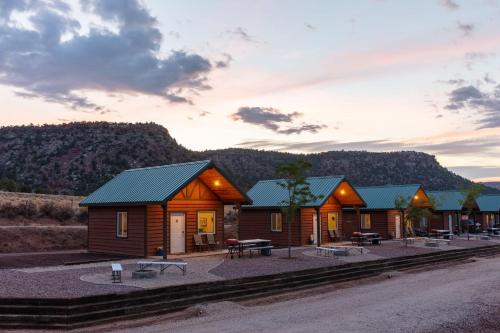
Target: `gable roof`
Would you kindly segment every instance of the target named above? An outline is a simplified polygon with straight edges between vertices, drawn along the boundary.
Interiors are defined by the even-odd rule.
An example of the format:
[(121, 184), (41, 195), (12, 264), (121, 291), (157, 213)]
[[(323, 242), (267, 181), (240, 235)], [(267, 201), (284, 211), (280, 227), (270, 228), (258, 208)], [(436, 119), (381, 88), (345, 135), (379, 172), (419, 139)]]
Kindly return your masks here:
[(429, 191), (427, 192), (436, 202), (436, 206), (433, 210), (440, 211), (461, 211), (463, 207), (464, 194), (459, 191)]
[(408, 185), (387, 185), (381, 186), (359, 187), (354, 187), (358, 192), (366, 203), (367, 205), (366, 209), (394, 209), (395, 204), (395, 200), (400, 196), (407, 198), (413, 198), (416, 194), (419, 189), (421, 189), (421, 185), (417, 184), (412, 184)]
[(500, 211), (500, 195), (482, 195), (478, 197), (476, 201), (478, 204), (480, 211), (489, 212), (496, 212)]
[[(157, 204), (162, 204), (174, 197), (180, 190), (205, 171), (214, 168), (230, 182), (218, 168), (209, 160), (200, 161), (160, 166), (126, 170), (121, 173), (106, 183), (80, 202), (80, 206), (132, 205)], [(251, 202), (246, 195), (246, 194), (230, 183), (239, 192), (246, 202)]]
[[(256, 183), (247, 193), (247, 194), (254, 204), (245, 206), (243, 207), (248, 208), (280, 207), (284, 206), (283, 201), (288, 199), (288, 194), (286, 189), (279, 185), (285, 179), (276, 179), (274, 180), (263, 180)], [(325, 176), (323, 177), (308, 177), (307, 180), (311, 193), (317, 197), (316, 200), (310, 202), (302, 207), (321, 207), (329, 198), (342, 182), (346, 181), (345, 176)]]

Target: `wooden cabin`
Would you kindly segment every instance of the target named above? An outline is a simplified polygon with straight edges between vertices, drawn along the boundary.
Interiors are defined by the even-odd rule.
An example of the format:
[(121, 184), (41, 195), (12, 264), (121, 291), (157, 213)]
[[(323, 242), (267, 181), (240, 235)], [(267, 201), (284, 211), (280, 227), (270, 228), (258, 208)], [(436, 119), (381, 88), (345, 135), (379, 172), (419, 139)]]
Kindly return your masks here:
[[(364, 201), (344, 176), (330, 176), (328, 177), (311, 177), (307, 178), (311, 192), (318, 198), (301, 207), (296, 213), (295, 220), (291, 222), (292, 234), (292, 246), (311, 244), (325, 243), (336, 240), (331, 238), (329, 234), (334, 234), (341, 239), (343, 233), (342, 226), (342, 207), (365, 207)], [(253, 201), (253, 205), (243, 205), (241, 209), (239, 227), (239, 239), (271, 239), (273, 246), (286, 246), (288, 242), (288, 222), (284, 217), (281, 210), (287, 197), (287, 190), (280, 186), (280, 180), (263, 180), (254, 185), (246, 195)]]
[(79, 205), (88, 207), (88, 248), (90, 252), (112, 253), (144, 257), (156, 255), (158, 248), (166, 249), (166, 253), (185, 253), (194, 251), (194, 234), (202, 235), (213, 234), (220, 245), (224, 242), (224, 205), (239, 205), (252, 203), (246, 194), (236, 187), (226, 175), (209, 160), (194, 162), (127, 170), (115, 177), (84, 199)]
[[(362, 187), (355, 187), (355, 189), (366, 203), (366, 207), (358, 210), (348, 209), (343, 210), (345, 235), (350, 235), (354, 232), (371, 232), (378, 233), (383, 239), (398, 239), (403, 237), (403, 217), (400, 211), (396, 210), (395, 203), (397, 198), (402, 197), (408, 199), (409, 205), (425, 208), (431, 208), (432, 206), (428, 197), (421, 185), (415, 184), (409, 185), (393, 185)], [(428, 221), (421, 221), (420, 225), (414, 227), (428, 230)]]
[(477, 201), (480, 218), (479, 216), (479, 220), (482, 226), (483, 230), (486, 230), (488, 228), (500, 225), (500, 195), (482, 195), (477, 198)]
[[(466, 214), (464, 203), (465, 199), (463, 193), (459, 191), (429, 191), (429, 196), (432, 197), (435, 203), (431, 220), (431, 229), (440, 229), (451, 230), (452, 232), (461, 233), (463, 229), (462, 220), (469, 218)], [(472, 215), (470, 218), (474, 218)]]

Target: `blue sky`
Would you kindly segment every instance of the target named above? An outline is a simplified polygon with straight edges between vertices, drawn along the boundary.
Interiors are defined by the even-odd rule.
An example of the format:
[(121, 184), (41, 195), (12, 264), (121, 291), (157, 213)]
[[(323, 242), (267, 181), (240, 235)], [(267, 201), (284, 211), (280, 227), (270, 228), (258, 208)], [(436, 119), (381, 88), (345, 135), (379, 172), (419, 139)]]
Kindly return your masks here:
[(155, 122), (164, 125), (181, 144), (197, 150), (231, 147), (244, 147), (300, 152), (314, 152), (337, 149), (380, 151), (419, 150), (435, 155), (442, 164), (462, 175), (475, 179), (500, 179), (500, 19), (500, 2), (491, 0), (365, 1), (130, 1), (1, 0), (0, 5), (0, 96), (4, 105), (0, 112), (3, 125), (81, 121)]

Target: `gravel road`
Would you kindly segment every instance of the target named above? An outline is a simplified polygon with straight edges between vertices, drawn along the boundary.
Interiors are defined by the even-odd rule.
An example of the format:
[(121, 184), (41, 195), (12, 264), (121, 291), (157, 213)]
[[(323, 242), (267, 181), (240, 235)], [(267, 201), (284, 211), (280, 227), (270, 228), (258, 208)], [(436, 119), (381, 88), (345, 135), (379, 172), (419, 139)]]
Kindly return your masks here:
[[(164, 317), (157, 317), (145, 322), (119, 323), (120, 326), (100, 327), (99, 332), (141, 332), (148, 333), (165, 332), (188, 333), (207, 332), (229, 333), (246, 332), (442, 332), (496, 332), (500, 330), (500, 256), (457, 265), (446, 266), (429, 271), (397, 273), (393, 277), (360, 283), (351, 283), (355, 286), (315, 293), (311, 296), (303, 297), (292, 297), (287, 300), (265, 299), (254, 301), (252, 306), (226, 302), (200, 306), (201, 315), (185, 319), (168, 320)], [(261, 305), (254, 304), (261, 301)]]

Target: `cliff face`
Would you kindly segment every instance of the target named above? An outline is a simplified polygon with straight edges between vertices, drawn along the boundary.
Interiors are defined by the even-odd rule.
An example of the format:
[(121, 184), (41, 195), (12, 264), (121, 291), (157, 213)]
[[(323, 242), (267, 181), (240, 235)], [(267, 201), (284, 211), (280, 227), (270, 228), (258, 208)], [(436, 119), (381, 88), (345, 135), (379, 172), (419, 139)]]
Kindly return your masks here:
[(369, 185), (421, 183), (428, 189), (454, 189), (466, 186), (471, 182), (455, 174), (440, 165), (433, 156), (423, 153), (408, 151), (404, 152), (378, 153), (359, 151), (335, 151), (304, 155), (234, 148), (199, 152), (189, 150), (177, 143), (164, 127), (153, 123), (139, 124), (95, 122), (97, 123), (73, 123), (61, 125), (27, 126), (4, 127), (0, 129), (0, 189), (48, 192), (84, 195), (89, 193), (117, 174), (125, 169), (166, 164), (205, 159), (212, 159), (223, 169), (245, 190), (252, 186), (257, 180), (276, 177), (275, 169), (278, 164), (303, 157), (313, 163), (310, 175), (329, 175), (344, 174), (354, 185)]

